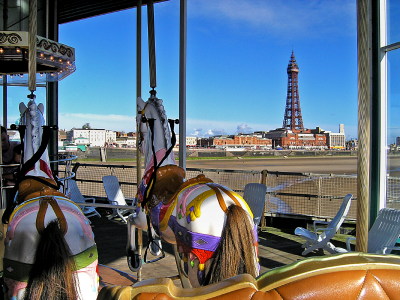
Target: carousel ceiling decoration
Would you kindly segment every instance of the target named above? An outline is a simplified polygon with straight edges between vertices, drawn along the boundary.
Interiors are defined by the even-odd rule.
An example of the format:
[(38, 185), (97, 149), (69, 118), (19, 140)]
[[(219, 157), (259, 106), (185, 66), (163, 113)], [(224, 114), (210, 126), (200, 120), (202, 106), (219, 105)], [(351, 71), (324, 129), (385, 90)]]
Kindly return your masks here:
[[(7, 80), (7, 84), (19, 84), (23, 85), (28, 83), (29, 61), (29, 32), (23, 31), (0, 31), (0, 82), (2, 85), (4, 76), (8, 75)], [(60, 43), (38, 36), (36, 36), (36, 82), (41, 83), (58, 81), (68, 76), (76, 70), (75, 63), (75, 49)]]

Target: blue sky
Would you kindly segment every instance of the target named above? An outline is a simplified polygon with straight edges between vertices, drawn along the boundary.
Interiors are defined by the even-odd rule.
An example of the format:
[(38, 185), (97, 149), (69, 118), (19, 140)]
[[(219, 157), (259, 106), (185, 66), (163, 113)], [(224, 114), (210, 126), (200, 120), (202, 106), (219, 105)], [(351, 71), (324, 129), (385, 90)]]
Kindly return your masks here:
[[(269, 1), (263, 0), (222, 0), (216, 1), (188, 0), (187, 55), (187, 136), (245, 133), (282, 127), (286, 101), (287, 77), (286, 69), (293, 49), (299, 68), (299, 92), (304, 127), (309, 128), (319, 127), (337, 133), (341, 122), (345, 124), (346, 139), (357, 137), (357, 60), (356, 1), (340, 0)], [(93, 128), (102, 128), (121, 131), (135, 131), (136, 63), (136, 8), (61, 25), (59, 41), (76, 49), (76, 72), (59, 83), (59, 126), (68, 130), (89, 122)], [(179, 92), (179, 0), (171, 0), (155, 4), (155, 20), (157, 75), (157, 96), (163, 100), (168, 117), (177, 119)], [(142, 11), (143, 23), (142, 98), (147, 99), (150, 95), (147, 48), (147, 16), (145, 6)], [(9, 122), (14, 122), (18, 117), (18, 102), (26, 100), (27, 89), (23, 88), (10, 88)], [(44, 102), (44, 90), (39, 88), (36, 94), (38, 102)]]

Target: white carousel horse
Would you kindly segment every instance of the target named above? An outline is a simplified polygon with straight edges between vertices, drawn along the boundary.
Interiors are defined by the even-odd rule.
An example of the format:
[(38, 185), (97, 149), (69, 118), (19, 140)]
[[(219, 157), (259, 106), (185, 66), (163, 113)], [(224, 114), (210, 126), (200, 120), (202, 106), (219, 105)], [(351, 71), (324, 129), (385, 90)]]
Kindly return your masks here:
[(42, 140), (47, 138), (50, 127), (41, 128), (44, 124), (42, 104), (36, 105), (35, 100), (30, 100), (27, 108), (22, 102), (20, 106), (21, 117), (20, 126), (26, 126), (24, 141), (22, 172), (17, 179), (18, 191), (16, 198), (17, 205), (10, 217), (5, 242), (4, 269), (4, 282), (6, 286), (5, 299), (96, 299), (98, 294), (98, 260), (97, 250), (92, 230), (87, 219), (77, 205), (58, 190), (57, 185), (50, 170), (49, 159), (46, 148), (47, 142)]
[(177, 248), (184, 262), (186, 274), (192, 287), (213, 283), (241, 273), (248, 273), (256, 277), (259, 271), (257, 260), (257, 231), (254, 225), (251, 211), (243, 199), (237, 193), (202, 176), (191, 179), (185, 182), (185, 171), (176, 165), (172, 151), (168, 151), (171, 147), (171, 136), (162, 101), (153, 96), (145, 103), (139, 97), (137, 119), (140, 124), (140, 130), (141, 150), (145, 156), (145, 173), (138, 188), (138, 209), (136, 215), (131, 215), (128, 220), (128, 252), (136, 250), (135, 239), (135, 227), (142, 229), (147, 229), (146, 211), (150, 217), (151, 225), (157, 234), (165, 241), (172, 244), (177, 244)]

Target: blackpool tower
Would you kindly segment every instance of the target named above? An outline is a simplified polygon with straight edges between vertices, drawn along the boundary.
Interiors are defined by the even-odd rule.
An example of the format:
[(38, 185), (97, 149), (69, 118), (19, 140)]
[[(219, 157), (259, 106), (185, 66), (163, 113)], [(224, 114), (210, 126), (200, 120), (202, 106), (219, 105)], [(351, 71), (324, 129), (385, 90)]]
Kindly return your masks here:
[(283, 128), (294, 131), (299, 131), (304, 130), (299, 97), (298, 78), (299, 68), (296, 61), (293, 50), (287, 69), (288, 79), (286, 106), (283, 123)]

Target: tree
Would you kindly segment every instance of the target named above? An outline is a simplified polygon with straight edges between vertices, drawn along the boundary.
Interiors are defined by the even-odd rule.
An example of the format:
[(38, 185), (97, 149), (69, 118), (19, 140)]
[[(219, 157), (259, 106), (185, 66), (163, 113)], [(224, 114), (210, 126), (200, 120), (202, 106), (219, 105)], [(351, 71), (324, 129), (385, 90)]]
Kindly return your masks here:
[(91, 129), (90, 124), (91, 123), (85, 123), (82, 127), (82, 129)]

